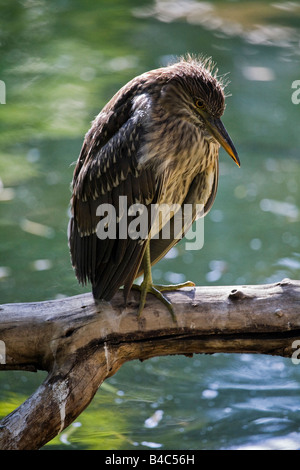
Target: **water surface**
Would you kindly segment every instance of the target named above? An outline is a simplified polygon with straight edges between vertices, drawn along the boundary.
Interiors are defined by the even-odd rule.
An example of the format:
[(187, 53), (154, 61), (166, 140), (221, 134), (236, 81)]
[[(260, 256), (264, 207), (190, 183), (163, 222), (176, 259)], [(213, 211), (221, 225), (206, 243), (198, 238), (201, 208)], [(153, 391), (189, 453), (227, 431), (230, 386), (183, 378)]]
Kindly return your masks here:
[[(238, 150), (242, 165), (239, 169), (222, 149), (220, 153), (220, 183), (217, 197), (212, 210), (205, 220), (205, 243), (201, 251), (185, 251), (183, 241), (152, 270), (156, 282), (180, 282), (190, 279), (199, 285), (217, 285), (258, 284), (279, 281), (286, 277), (300, 279), (300, 189), (299, 120), (300, 104), (292, 103), (293, 83), (299, 79), (300, 6), (297, 2), (196, 1), (104, 0), (100, 2), (25, 0), (18, 2), (2, 1), (0, 9), (1, 80), (6, 84), (6, 104), (1, 105), (0, 160), (0, 303), (45, 300), (89, 291), (78, 286), (70, 265), (66, 234), (72, 173), (84, 136), (93, 118), (112, 95), (131, 78), (149, 69), (158, 67), (187, 52), (212, 56), (217, 63), (221, 74), (229, 73), (227, 108), (223, 121)], [(212, 356), (167, 357), (125, 364), (116, 375), (103, 384), (90, 405), (66, 431), (46, 446), (51, 449), (236, 449), (240, 448), (295, 449), (300, 447), (299, 368), (288, 359), (255, 355), (231, 355), (217, 354)], [(32, 393), (46, 374), (1, 373), (0, 382), (0, 414), (5, 415)]]

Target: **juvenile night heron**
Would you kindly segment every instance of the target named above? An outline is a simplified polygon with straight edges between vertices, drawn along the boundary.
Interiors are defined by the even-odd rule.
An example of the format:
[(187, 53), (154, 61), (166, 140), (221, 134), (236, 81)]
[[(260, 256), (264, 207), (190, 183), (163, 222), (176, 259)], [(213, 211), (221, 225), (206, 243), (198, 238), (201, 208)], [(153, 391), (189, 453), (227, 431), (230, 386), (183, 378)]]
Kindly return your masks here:
[[(240, 165), (236, 150), (220, 119), (225, 108), (224, 83), (216, 77), (216, 71), (211, 61), (188, 57), (172, 65), (147, 72), (133, 79), (117, 92), (95, 119), (85, 138), (74, 173), (71, 206), (72, 215), (69, 226), (69, 243), (72, 262), (78, 280), (82, 283), (91, 282), (94, 299), (110, 300), (122, 285), (126, 300), (136, 278), (144, 272), (144, 280), (139, 288), (141, 292), (139, 314), (142, 312), (148, 291), (153, 293), (163, 301), (173, 313), (172, 306), (161, 291), (194, 284), (190, 282), (176, 286), (153, 286), (150, 267), (161, 259), (179, 240), (171, 233), (168, 239), (159, 236), (165, 224), (173, 221), (175, 212), (166, 217), (160, 216), (159, 221), (150, 217), (150, 206), (165, 204), (183, 206), (188, 203), (193, 205), (202, 204), (206, 215), (215, 200), (218, 182), (218, 156), (221, 145), (238, 165)], [(121, 220), (128, 208), (127, 226), (132, 219), (130, 208), (133, 204), (141, 204), (147, 209), (149, 223), (147, 237), (137, 237), (121, 234)], [(115, 228), (110, 233), (115, 236), (99, 237), (97, 226), (103, 214), (99, 212), (99, 206), (108, 208), (110, 204), (116, 209)], [(125, 208), (119, 208), (120, 196), (127, 196)], [(106, 214), (106, 228), (113, 222)], [(196, 211), (193, 211), (189, 227), (196, 217)]]

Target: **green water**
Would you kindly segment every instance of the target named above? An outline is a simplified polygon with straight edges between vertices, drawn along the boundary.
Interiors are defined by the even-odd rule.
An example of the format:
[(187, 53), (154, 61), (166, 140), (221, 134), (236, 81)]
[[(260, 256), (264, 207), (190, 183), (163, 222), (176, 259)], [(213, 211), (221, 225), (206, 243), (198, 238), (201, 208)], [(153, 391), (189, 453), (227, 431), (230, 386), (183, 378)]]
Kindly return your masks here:
[[(0, 79), (6, 84), (5, 103), (0, 105), (0, 303), (43, 300), (73, 295), (87, 291), (78, 285), (70, 265), (66, 233), (72, 173), (83, 139), (91, 121), (105, 103), (123, 84), (136, 75), (165, 64), (174, 56), (186, 53), (203, 53), (214, 58), (221, 73), (230, 72), (229, 96), (223, 121), (237, 148), (242, 165), (240, 170), (222, 149), (220, 153), (220, 185), (215, 203), (205, 222), (205, 243), (201, 251), (185, 251), (183, 242), (155, 267), (152, 274), (157, 282), (179, 282), (190, 279), (199, 285), (254, 284), (278, 281), (285, 277), (300, 279), (300, 140), (299, 127), (300, 105), (292, 102), (293, 82), (300, 79), (300, 4), (295, 2), (218, 1), (214, 2), (145, 0), (67, 1), (26, 0), (13, 2), (2, 0), (0, 7)], [(300, 369), (288, 359), (255, 355), (229, 355), (217, 354), (212, 356), (168, 357), (126, 364), (100, 388), (91, 404), (65, 432), (47, 445), (47, 449), (208, 449), (251, 448), (298, 449), (300, 445)], [(44, 377), (44, 373), (2, 372), (0, 378), (0, 416), (7, 414), (31, 394)]]

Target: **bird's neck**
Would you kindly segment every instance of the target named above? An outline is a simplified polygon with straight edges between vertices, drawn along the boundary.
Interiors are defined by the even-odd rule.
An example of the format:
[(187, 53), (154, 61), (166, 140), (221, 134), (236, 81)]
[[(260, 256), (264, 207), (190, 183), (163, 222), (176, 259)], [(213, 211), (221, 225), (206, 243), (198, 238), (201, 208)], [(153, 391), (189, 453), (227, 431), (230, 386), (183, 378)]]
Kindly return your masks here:
[(219, 145), (206, 137), (201, 129), (188, 121), (174, 117), (173, 119), (164, 121), (156, 120), (147, 133), (143, 151), (141, 152), (140, 163), (153, 165), (159, 168), (160, 172), (174, 172), (183, 177), (187, 177), (205, 171), (209, 166), (213, 165), (218, 156)]

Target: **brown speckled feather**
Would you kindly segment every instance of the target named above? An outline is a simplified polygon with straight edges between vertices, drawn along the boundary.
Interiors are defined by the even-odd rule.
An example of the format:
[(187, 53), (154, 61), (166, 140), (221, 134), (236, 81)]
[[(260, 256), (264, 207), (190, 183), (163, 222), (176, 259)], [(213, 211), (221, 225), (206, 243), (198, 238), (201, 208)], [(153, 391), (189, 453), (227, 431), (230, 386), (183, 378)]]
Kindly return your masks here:
[[(128, 293), (135, 277), (142, 272), (141, 265), (146, 242), (142, 239), (122, 238), (120, 234), (121, 227), (118, 210), (120, 197), (127, 196), (125, 211), (134, 203), (144, 204), (148, 210), (149, 230), (154, 227), (159, 232), (161, 225), (150, 224), (150, 204), (162, 203), (182, 205), (186, 203), (203, 204), (207, 213), (216, 195), (218, 179), (218, 155), (219, 145), (200, 119), (195, 103), (204, 101), (206, 112), (215, 120), (223, 114), (225, 104), (222, 82), (216, 79), (215, 72), (209, 61), (200, 62), (189, 58), (171, 66), (151, 71), (135, 78), (117, 92), (96, 118), (85, 138), (74, 173), (71, 206), (72, 215), (69, 225), (69, 241), (72, 263), (80, 283), (92, 282), (94, 298), (109, 300), (122, 284)], [(102, 219), (96, 209), (104, 204), (111, 204), (117, 211), (116, 237), (100, 239), (96, 232), (98, 224)], [(150, 239), (151, 258), (153, 263), (161, 259), (178, 240), (171, 237), (167, 240)], [(128, 217), (127, 226), (133, 218)]]
[(138, 115), (134, 117), (130, 116), (130, 109), (123, 109), (119, 114), (117, 106), (116, 112), (111, 115), (108, 127), (104, 110), (95, 121), (91, 130), (87, 135), (74, 173), (73, 186), (73, 194), (71, 205), (73, 215), (70, 221), (69, 230), (69, 242), (73, 265), (78, 279), (82, 284), (91, 281), (95, 298), (111, 298), (117, 289), (126, 282), (126, 278), (131, 276), (139, 267), (142, 258), (144, 246), (129, 238), (123, 240), (118, 238), (118, 231), (116, 239), (106, 239), (102, 240), (97, 237), (96, 228), (100, 218), (96, 213), (98, 206), (102, 204), (112, 204), (116, 209), (116, 216), (119, 217), (118, 208), (119, 196), (127, 196), (127, 207), (137, 201), (148, 206), (153, 201), (157, 184), (152, 171), (148, 168), (140, 168), (137, 159), (138, 152), (143, 142), (142, 136), (144, 131)]
[[(185, 231), (180, 233), (178, 238), (163, 239), (160, 235), (157, 239), (152, 239), (150, 242), (151, 265), (155, 264), (163, 258), (171, 248), (175, 246), (186, 234), (197, 217), (196, 208), (197, 204), (203, 204), (203, 217), (210, 211), (216, 196), (218, 186), (219, 170), (218, 160), (216, 160), (214, 171), (214, 176), (210, 196), (208, 200), (203, 200), (203, 185), (206, 181), (205, 173), (201, 173), (196, 176), (189, 189), (189, 191), (184, 201), (183, 208), (185, 204), (192, 204), (193, 208), (192, 218), (189, 225), (185, 227)], [(170, 222), (170, 233), (174, 235), (174, 217)], [(138, 276), (143, 275), (143, 269), (139, 269)], [(184, 209), (182, 212), (182, 216), (184, 219)]]

